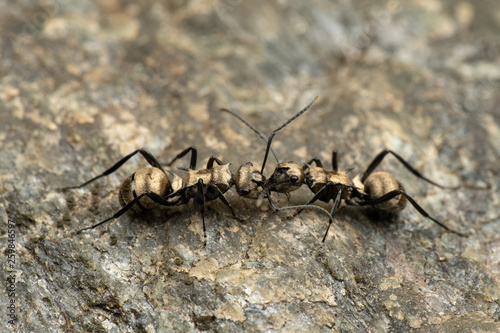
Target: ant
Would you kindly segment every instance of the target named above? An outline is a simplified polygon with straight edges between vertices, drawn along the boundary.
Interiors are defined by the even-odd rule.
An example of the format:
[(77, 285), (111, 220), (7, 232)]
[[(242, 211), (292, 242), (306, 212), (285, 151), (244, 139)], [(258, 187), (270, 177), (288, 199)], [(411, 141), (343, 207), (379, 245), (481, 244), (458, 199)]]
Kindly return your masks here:
[[(225, 205), (229, 207), (234, 217), (239, 220), (236, 216), (231, 206), (224, 196), (225, 192), (234, 185), (233, 177), (229, 169), (229, 164), (225, 164), (213, 155), (208, 161), (206, 169), (196, 170), (197, 150), (194, 146), (186, 149), (177, 155), (167, 166), (171, 166), (175, 161), (191, 152), (190, 168), (184, 185), (182, 179), (170, 171), (166, 172), (156, 158), (145, 149), (139, 149), (124, 157), (110, 168), (101, 174), (80, 185), (64, 188), (64, 190), (80, 188), (102, 177), (113, 173), (135, 154), (141, 153), (151, 166), (137, 171), (123, 181), (119, 194), (119, 198), (122, 208), (111, 217), (91, 226), (77, 231), (77, 233), (94, 228), (119, 217), (131, 209), (136, 212), (153, 209), (159, 206), (179, 206), (187, 203), (193, 197), (194, 205), (202, 214), (204, 238), (206, 239), (206, 230), (204, 214), (206, 202), (219, 198)], [(167, 172), (171, 175), (172, 180), (167, 176)], [(218, 164), (214, 167), (214, 162)]]
[[(316, 158), (310, 160), (304, 167), (306, 183), (311, 190), (315, 194), (308, 204), (311, 204), (318, 200), (326, 202), (334, 199), (334, 203), (330, 213), (333, 218), (342, 201), (349, 205), (360, 206), (371, 206), (380, 210), (392, 213), (397, 213), (405, 208), (407, 201), (422, 215), (449, 231), (463, 237), (467, 236), (448, 227), (428, 214), (411, 196), (406, 193), (402, 184), (390, 173), (378, 171), (374, 172), (376, 168), (388, 154), (392, 155), (407, 169), (416, 176), (431, 184), (441, 188), (447, 188), (425, 177), (400, 156), (392, 151), (385, 149), (376, 156), (363, 174), (357, 176), (351, 181), (347, 175), (347, 172), (339, 171), (336, 152), (332, 151), (332, 170), (325, 170), (320, 160)], [(328, 235), (331, 221), (322, 240), (323, 243)], [(313, 162), (317, 166), (312, 166)]]
[(77, 186), (66, 187), (61, 190), (75, 189), (83, 187), (102, 177), (107, 176), (117, 170), (132, 157), (139, 153), (143, 156), (151, 166), (138, 170), (124, 180), (120, 188), (119, 195), (119, 200), (122, 208), (111, 217), (93, 225), (79, 230), (76, 233), (96, 228), (97, 227), (119, 217), (131, 209), (136, 212), (153, 209), (159, 206), (175, 206), (175, 202), (168, 201), (169, 196), (174, 195), (183, 188), (183, 182), (181, 178), (170, 171), (164, 169), (153, 155), (145, 149), (139, 149), (127, 155), (101, 174)]

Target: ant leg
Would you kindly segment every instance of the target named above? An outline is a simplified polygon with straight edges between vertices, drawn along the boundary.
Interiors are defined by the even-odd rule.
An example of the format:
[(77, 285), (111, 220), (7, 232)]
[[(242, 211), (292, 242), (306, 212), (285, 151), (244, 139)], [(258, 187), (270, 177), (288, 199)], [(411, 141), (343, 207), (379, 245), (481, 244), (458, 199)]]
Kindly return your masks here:
[[(321, 242), (325, 242), (327, 236), (332, 223), (333, 223), (334, 218), (335, 214), (339, 207), (341, 203), (342, 191), (342, 189), (339, 189), (337, 193), (330, 213), (329, 214), (331, 217), (330, 222), (328, 226), (325, 234)], [(329, 182), (319, 190), (313, 197), (305, 207), (306, 207), (310, 205), (319, 199), (321, 195), (325, 192), (327, 193), (333, 189), (333, 182)], [(295, 216), (299, 214), (304, 209), (300, 209), (295, 215)]]
[[(270, 192), (267, 197), (270, 204), (273, 210), (277, 212), (287, 210), (298, 210), (300, 211), (292, 216), (296, 216), (304, 209), (314, 209), (322, 212), (328, 215), (330, 222), (325, 235), (321, 242), (324, 242), (328, 233), (330, 227), (334, 220), (334, 216), (329, 212), (323, 208), (319, 206), (314, 206), (310, 204), (304, 205), (297, 205), (280, 208), (276, 206), (270, 197)], [(336, 200), (332, 209), (332, 212), (335, 212), (340, 204), (341, 200), (340, 201), (341, 195), (341, 189), (338, 194)]]
[(168, 201), (170, 204), (170, 206), (180, 206), (186, 204), (190, 201), (191, 197), (187, 196), (186, 194), (187, 190), (191, 188), (191, 186), (187, 187), (185, 187), (176, 192), (175, 192), (165, 198), (169, 199), (177, 197), (179, 197), (173, 201)]
[(278, 211), (281, 209), (279, 208), (278, 208), (274, 202), (271, 197), (271, 193), (269, 192), (267, 192), (267, 195), (266, 195), (268, 199), (269, 203), (271, 207), (274, 211)]
[(431, 184), (441, 188), (454, 189), (458, 187), (448, 187), (438, 184), (422, 175), (420, 172), (415, 169), (405, 160), (402, 157), (390, 150), (385, 149), (378, 154), (373, 160), (370, 164), (367, 169), (363, 174), (361, 178), (361, 182), (364, 183), (367, 178), (381, 162), (387, 154), (391, 154), (398, 159), (400, 163), (402, 163), (404, 167), (416, 176), (421, 179)]
[(208, 201), (216, 199), (216, 198), (220, 199), (222, 203), (223, 203), (230, 209), (232, 214), (235, 219), (241, 222), (245, 222), (243, 220), (236, 216), (236, 215), (232, 207), (224, 195), (221, 191), (216, 185), (212, 184), (211, 184), (207, 186), (207, 187), (205, 195)]
[[(336, 151), (332, 151), (332, 167), (333, 171), (338, 171), (338, 162), (337, 153)], [(315, 163), (317, 167), (323, 168), (323, 165), (319, 158), (314, 158), (312, 159), (305, 164), (309, 165), (313, 163), (313, 162)]]
[(167, 166), (171, 166), (175, 161), (183, 157), (189, 153), (191, 152), (190, 165), (189, 169), (194, 170), (196, 169), (197, 155), (197, 148), (194, 146), (192, 146), (188, 148), (179, 153), (173, 160), (166, 164)]
[[(279, 208), (278, 207), (274, 202), (271, 197), (271, 192), (268, 191), (266, 195), (267, 198), (270, 205), (273, 210), (273, 211), (278, 212), (278, 211), (292, 209), (287, 207)], [(302, 210), (303, 209), (308, 207), (309, 205), (310, 204), (306, 205), (300, 205), (288, 206), (290, 207), (294, 207), (294, 209), (300, 209), (299, 213), (295, 213), (292, 217), (294, 217), (298, 215)], [(289, 202), (289, 195), (288, 193), (284, 193), (287, 195), (288, 199), (288, 204)], [(310, 206), (313, 207), (315, 206)]]
[(80, 188), (100, 178), (108, 175), (114, 172), (118, 169), (127, 161), (132, 157), (138, 153), (140, 153), (152, 167), (158, 168), (166, 174), (166, 172), (155, 157), (148, 151), (144, 149), (138, 149), (122, 158), (110, 168), (99, 175), (87, 181), (80, 185), (62, 188), (62, 190), (75, 189)]
[[(327, 230), (327, 234), (328, 232), (330, 227), (334, 220), (333, 216), (326, 210), (323, 208), (319, 206), (307, 205), (297, 205), (293, 206), (290, 206), (281, 208), (277, 208), (277, 211), (292, 210), (301, 209), (299, 210), (308, 209), (312, 209), (320, 211), (328, 215), (330, 221), (329, 226)], [(324, 244), (324, 242), (326, 238), (326, 234), (322, 241)]]
[(133, 206), (136, 204), (139, 204), (139, 202), (144, 196), (148, 197), (159, 204), (165, 206), (171, 206), (172, 204), (156, 193), (147, 191), (138, 196), (133, 200), (126, 205), (111, 217), (105, 220), (91, 226), (79, 230), (75, 232), (77, 234), (83, 231), (93, 229), (99, 226), (119, 217), (125, 213)]
[(332, 152), (332, 167), (333, 171), (338, 171), (338, 160), (337, 153), (334, 149)]
[(194, 206), (200, 210), (202, 217), (203, 230), (204, 240), (204, 247), (206, 247), (207, 242), (207, 238), (205, 220), (205, 195), (203, 189), (203, 180), (199, 178), (197, 185), (197, 191), (193, 198), (193, 202)]
[[(220, 108), (219, 111), (228, 113), (240, 120), (242, 122), (254, 132), (266, 143), (267, 143), (267, 139), (264, 135), (263, 133), (258, 130), (252, 125), (240, 116), (232, 111), (228, 109), (224, 108)], [(272, 148), (270, 149), (276, 160), (279, 164), (279, 160), (276, 154)]]
[(323, 164), (322, 163), (319, 159), (320, 158), (313, 158), (305, 164), (310, 165), (314, 162), (316, 164), (316, 168), (317, 167), (323, 168)]
[(331, 219), (324, 236), (322, 240), (323, 244), (324, 243), (329, 232), (329, 230), (333, 222), (335, 214), (339, 207), (341, 202), (342, 189), (339, 189), (330, 213)]
[(459, 232), (448, 227), (434, 218), (429, 215), (413, 198), (406, 193), (401, 190), (393, 190), (378, 198), (373, 200), (359, 203), (361, 206), (370, 205), (372, 206), (375, 205), (386, 202), (390, 200), (398, 195), (403, 195), (421, 215), (431, 220), (445, 229), (451, 232), (463, 237), (467, 237), (467, 235), (463, 233)]
[(208, 161), (207, 164), (207, 169), (212, 169), (213, 167), (214, 162), (215, 162), (219, 165), (223, 165), (224, 164), (221, 160), (214, 156), (211, 156)]
[[(324, 185), (319, 191), (315, 193), (313, 197), (307, 204), (308, 205), (310, 205), (317, 201), (321, 196), (326, 194), (333, 189), (333, 183), (330, 181)], [(299, 215), (302, 211), (302, 209), (301, 209), (293, 216), (295, 216)]]
[(288, 120), (283, 124), (272, 132), (268, 138), (267, 143), (265, 154), (261, 169), (261, 173), (263, 174), (265, 166), (269, 152), (271, 145), (273, 139), (277, 132), (284, 128), (286, 126), (305, 112), (311, 108), (311, 107), (317, 99), (319, 97), (315, 97), (310, 103), (291, 118)]

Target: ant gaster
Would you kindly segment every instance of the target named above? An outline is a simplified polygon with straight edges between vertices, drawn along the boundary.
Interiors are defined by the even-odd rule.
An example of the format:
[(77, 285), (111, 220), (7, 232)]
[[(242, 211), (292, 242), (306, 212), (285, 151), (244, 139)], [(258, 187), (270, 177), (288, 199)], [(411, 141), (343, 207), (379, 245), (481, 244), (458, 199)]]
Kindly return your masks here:
[(119, 195), (119, 201), (122, 206), (120, 210), (111, 217), (89, 227), (78, 230), (77, 233), (97, 227), (109, 221), (119, 217), (131, 209), (137, 212), (152, 209), (161, 206), (173, 206), (175, 203), (168, 201), (168, 197), (183, 188), (183, 182), (181, 178), (170, 171), (164, 170), (156, 158), (151, 153), (144, 149), (139, 149), (124, 157), (108, 169), (101, 174), (77, 186), (62, 188), (64, 190), (81, 188), (89, 184), (102, 177), (107, 176), (119, 169), (122, 165), (135, 155), (139, 153), (144, 157), (151, 167), (149, 167), (138, 170), (124, 180), (120, 188)]
[[(447, 187), (438, 184), (424, 176), (414, 168), (399, 155), (390, 150), (382, 150), (374, 159), (363, 174), (355, 177), (352, 181), (348, 178), (346, 172), (338, 171), (337, 155), (335, 151), (332, 154), (332, 161), (333, 171), (328, 171), (324, 170), (321, 163), (318, 159), (313, 159), (307, 163), (304, 167), (306, 174), (306, 182), (310, 189), (315, 193), (314, 197), (310, 200), (309, 205), (318, 200), (326, 202), (334, 200), (331, 214), (333, 217), (340, 206), (342, 201), (350, 205), (361, 206), (371, 206), (380, 210), (392, 213), (396, 213), (405, 208), (407, 201), (423, 216), (431, 220), (445, 229), (460, 236), (466, 235), (448, 227), (431, 216), (409, 195), (404, 191), (404, 187), (393, 175), (386, 172), (374, 172), (375, 169), (381, 162), (386, 155), (391, 154), (407, 169), (416, 176), (431, 184), (443, 188)], [(328, 233), (331, 223), (330, 223), (325, 234), (322, 241), (324, 242)], [(316, 167), (309, 165), (314, 162)]]

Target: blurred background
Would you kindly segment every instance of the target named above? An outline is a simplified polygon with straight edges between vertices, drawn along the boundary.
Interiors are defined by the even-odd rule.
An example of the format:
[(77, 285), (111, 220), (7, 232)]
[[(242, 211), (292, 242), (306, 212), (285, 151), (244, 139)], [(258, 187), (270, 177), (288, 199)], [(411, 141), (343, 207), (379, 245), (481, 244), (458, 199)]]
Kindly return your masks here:
[[(459, 1), (419, 0), (407, 1), (316, 0), (311, 2), (227, 0), (115, 1), (30, 0), (0, 3), (0, 215), (5, 224), (0, 233), (2, 251), (8, 248), (7, 221), (16, 222), (16, 279), (17, 329), (34, 332), (50, 326), (55, 331), (322, 331), (499, 330), (500, 226), (499, 202), (500, 138), (500, 3), (493, 0)], [(71, 232), (110, 216), (119, 209), (117, 188), (124, 178), (147, 163), (136, 157), (114, 174), (80, 190), (61, 192), (61, 187), (79, 184), (101, 173), (125, 155), (143, 146), (165, 163), (186, 147), (197, 145), (199, 169), (213, 155), (231, 164), (232, 171), (248, 160), (260, 166), (266, 145), (250, 130), (218, 108), (233, 109), (267, 135), (317, 96), (314, 107), (279, 133), (272, 144), (280, 160), (302, 163), (319, 156), (329, 168), (332, 150), (338, 151), (341, 169), (352, 169), (351, 176), (363, 172), (375, 155), (384, 148), (393, 149), (432, 180), (459, 190), (441, 190), (416, 179), (395, 160), (388, 157), (379, 168), (395, 174), (409, 192), (430, 214), (451, 227), (472, 234), (466, 239), (446, 232), (408, 207), (399, 217), (389, 218), (355, 208), (340, 212), (325, 245), (320, 242), (328, 220), (313, 211), (288, 219), (229, 191), (227, 198), (247, 223), (235, 222), (225, 206), (213, 201), (207, 214), (208, 248), (202, 246), (201, 215), (190, 205), (138, 215), (128, 214), (98, 230), (76, 236)], [(291, 203), (306, 203), (312, 196), (306, 187), (291, 195)], [(265, 175), (270, 175), (276, 161), (269, 160)], [(281, 207), (289, 204), (285, 196), (276, 199)], [(2, 305), (13, 299), (2, 292)], [(176, 165), (187, 167), (187, 159)], [(4, 281), (11, 273), (0, 273)]]

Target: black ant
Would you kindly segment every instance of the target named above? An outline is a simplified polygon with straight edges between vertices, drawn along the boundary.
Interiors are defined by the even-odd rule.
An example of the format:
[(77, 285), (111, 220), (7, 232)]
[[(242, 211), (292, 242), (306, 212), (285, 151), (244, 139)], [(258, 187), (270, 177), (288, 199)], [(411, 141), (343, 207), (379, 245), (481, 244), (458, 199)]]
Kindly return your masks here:
[[(232, 207), (223, 194), (236, 184), (237, 193), (242, 196), (249, 198), (257, 198), (261, 195), (260, 193), (268, 183), (262, 173), (270, 149), (275, 157), (277, 157), (271, 147), (272, 140), (275, 134), (310, 108), (316, 99), (315, 98), (312, 102), (277, 129), (273, 131), (269, 137), (263, 164), (262, 169), (259, 173), (250, 162), (239, 167), (235, 175), (232, 174), (229, 168), (229, 164), (225, 164), (217, 158), (213, 156), (209, 159), (206, 169), (196, 169), (197, 151), (195, 147), (188, 148), (179, 153), (167, 166), (171, 166), (174, 162), (190, 153), (191, 153), (190, 164), (186, 178), (184, 187), (169, 197), (178, 197), (174, 202), (175, 205), (182, 205), (187, 203), (192, 197), (196, 208), (201, 210), (203, 222), (203, 229), (206, 240), (206, 231), (204, 215), (205, 203), (214, 200), (218, 198), (230, 209), (232, 214), (237, 220), (242, 221), (235, 214)], [(283, 178), (287, 177), (291, 178), (289, 187), (294, 185), (293, 183), (296, 179), (295, 174), (288, 174), (281, 172), (274, 172)], [(285, 187), (276, 179), (273, 184), (281, 189)], [(283, 170), (290, 170), (282, 167)], [(302, 170), (297, 165), (297, 169)], [(214, 166), (215, 161), (218, 165)]]
[(175, 206), (175, 202), (168, 201), (169, 196), (174, 195), (183, 188), (183, 182), (181, 178), (170, 171), (165, 171), (156, 158), (151, 153), (144, 149), (139, 149), (124, 157), (103, 173), (77, 186), (63, 188), (63, 190), (74, 189), (80, 188), (102, 177), (107, 176), (121, 167), (125, 162), (138, 153), (142, 155), (151, 166), (138, 170), (124, 180), (120, 188), (119, 195), (119, 200), (122, 208), (111, 217), (89, 227), (84, 228), (77, 231), (79, 233), (86, 230), (93, 229), (111, 220), (118, 218), (130, 209), (137, 212), (152, 209), (161, 206)]
[[(386, 172), (373, 172), (387, 154), (392, 154), (407, 169), (416, 176), (433, 185), (443, 188), (447, 188), (427, 178), (415, 169), (399, 155), (390, 150), (383, 150), (376, 156), (362, 175), (358, 175), (351, 181), (345, 172), (338, 170), (337, 154), (334, 150), (332, 154), (332, 170), (328, 171), (324, 169), (321, 162), (316, 158), (309, 161), (304, 167), (304, 171), (306, 175), (306, 183), (311, 190), (315, 194), (308, 204), (312, 204), (317, 200), (328, 202), (334, 199), (334, 203), (330, 214), (334, 216), (340, 206), (342, 201), (349, 205), (362, 206), (371, 206), (380, 210), (392, 213), (396, 213), (404, 209), (408, 201), (423, 216), (431, 220), (445, 229), (460, 236), (467, 236), (448, 227), (431, 216), (409, 195), (404, 191), (404, 187), (393, 175)], [(331, 221), (322, 240), (324, 242), (328, 233), (331, 223)], [(315, 167), (311, 165), (314, 161)]]

